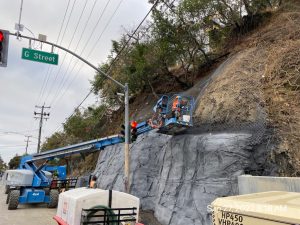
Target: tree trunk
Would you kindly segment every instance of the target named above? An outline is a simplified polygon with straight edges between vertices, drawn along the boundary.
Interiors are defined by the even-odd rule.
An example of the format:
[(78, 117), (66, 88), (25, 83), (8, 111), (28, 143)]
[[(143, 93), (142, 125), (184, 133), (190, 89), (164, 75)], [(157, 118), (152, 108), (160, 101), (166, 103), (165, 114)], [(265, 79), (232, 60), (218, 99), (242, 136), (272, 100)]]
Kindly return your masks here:
[(273, 6), (270, 0), (267, 0), (268, 5), (272, 8)]
[(147, 82), (151, 89), (152, 93), (156, 99), (159, 99), (159, 97), (155, 91), (155, 90), (148, 77), (147, 75), (146, 78)]
[(165, 63), (164, 61), (164, 68), (166, 72), (166, 76), (167, 75), (172, 78), (174, 78), (176, 82), (182, 86), (184, 88), (190, 88), (190, 86), (186, 83), (180, 80), (177, 76), (173, 75), (174, 74), (169, 71), (166, 61)]
[(211, 60), (210, 59), (204, 50), (200, 47), (199, 48), (199, 49), (205, 58), (206, 62), (210, 65), (211, 65)]
[(253, 16), (253, 13), (250, 8), (250, 4), (249, 4), (248, 0), (243, 0), (244, 5), (247, 12), (248, 16)]

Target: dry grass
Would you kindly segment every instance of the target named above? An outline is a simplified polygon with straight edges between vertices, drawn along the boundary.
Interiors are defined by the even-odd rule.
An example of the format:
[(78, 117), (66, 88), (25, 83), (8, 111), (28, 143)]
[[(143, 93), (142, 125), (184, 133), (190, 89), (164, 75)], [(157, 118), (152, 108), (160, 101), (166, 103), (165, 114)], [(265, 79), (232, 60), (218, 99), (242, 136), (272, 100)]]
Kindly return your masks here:
[(264, 62), (257, 63), (251, 59), (256, 58), (265, 58), (265, 51), (258, 51), (254, 48), (250, 48), (237, 54), (232, 58), (229, 61), (220, 75), (216, 77), (206, 91), (195, 112), (195, 116), (199, 118), (200, 121), (205, 121), (205, 123), (216, 124), (229, 124), (254, 122), (258, 120), (259, 114), (259, 109), (263, 104), (260, 78), (261, 79), (264, 69)]
[(274, 130), (274, 134), (278, 143), (276, 150), (270, 155), (270, 159), (279, 166), (279, 174), (283, 176), (300, 176), (300, 170), (300, 59), (300, 1), (290, 1), (284, 8), (275, 13), (269, 22), (252, 34), (245, 38), (241, 44), (235, 47), (233, 57), (227, 64), (221, 74), (215, 79), (207, 89), (196, 110), (195, 115), (198, 119), (204, 123), (217, 124), (240, 124), (246, 122), (254, 122), (258, 120), (261, 115), (259, 112), (262, 108), (266, 113), (269, 124)]
[(263, 48), (267, 50), (267, 60), (263, 83), (263, 88), (267, 111), (270, 122), (274, 128), (279, 142), (277, 149), (273, 152), (272, 159), (279, 167), (279, 174), (283, 176), (296, 176), (300, 175), (300, 153), (299, 149), (300, 133), (300, 43), (300, 6), (299, 2), (290, 3), (278, 14), (274, 16), (272, 21), (256, 35), (250, 38), (253, 44), (259, 48)]
[[(266, 69), (266, 73), (264, 89), (267, 102), (269, 118), (274, 126), (279, 137), (280, 144), (274, 157), (276, 162), (276, 154), (286, 155), (285, 159), (280, 158), (278, 163), (282, 166), (280, 173), (283, 175), (300, 175), (300, 154), (299, 150), (300, 132), (300, 70), (300, 37), (299, 40), (289, 40), (282, 43), (278, 42), (279, 47), (275, 48), (275, 46), (270, 46), (268, 61), (269, 63)], [(282, 160), (287, 160), (286, 162), (282, 162)]]

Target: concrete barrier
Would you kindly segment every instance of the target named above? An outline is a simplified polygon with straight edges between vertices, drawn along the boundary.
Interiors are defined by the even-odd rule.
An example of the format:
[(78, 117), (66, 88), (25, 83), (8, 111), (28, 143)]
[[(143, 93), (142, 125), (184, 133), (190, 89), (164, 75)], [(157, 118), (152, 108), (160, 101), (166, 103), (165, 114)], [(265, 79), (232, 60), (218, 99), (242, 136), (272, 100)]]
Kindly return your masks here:
[(299, 192), (300, 192), (300, 178), (292, 177), (277, 177), (259, 176), (243, 175), (238, 177), (238, 182), (239, 194), (248, 194), (260, 192), (275, 191)]

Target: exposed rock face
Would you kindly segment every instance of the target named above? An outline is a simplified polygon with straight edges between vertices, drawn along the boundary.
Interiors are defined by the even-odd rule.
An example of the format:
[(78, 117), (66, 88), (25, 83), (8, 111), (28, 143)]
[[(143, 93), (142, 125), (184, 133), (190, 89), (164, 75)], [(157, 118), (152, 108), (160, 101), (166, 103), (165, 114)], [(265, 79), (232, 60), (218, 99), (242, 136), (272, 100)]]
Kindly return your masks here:
[[(237, 175), (243, 174), (245, 169), (256, 168), (258, 163), (263, 163), (264, 159), (260, 156), (258, 161), (253, 151), (252, 140), (253, 136), (250, 132), (230, 133), (209, 133), (194, 135), (167, 136), (152, 131), (139, 137), (137, 141), (131, 147), (131, 193), (141, 198), (142, 209), (146, 210), (149, 209), (154, 211), (157, 218), (163, 225), (202, 224), (210, 224), (210, 219), (207, 210), (207, 206), (217, 197), (237, 194)], [(116, 145), (105, 149), (99, 157), (98, 163), (95, 172), (99, 178), (98, 182), (99, 188), (119, 190), (124, 191), (123, 179), (124, 169), (124, 152), (123, 145)], [(262, 155), (264, 151), (255, 151)]]

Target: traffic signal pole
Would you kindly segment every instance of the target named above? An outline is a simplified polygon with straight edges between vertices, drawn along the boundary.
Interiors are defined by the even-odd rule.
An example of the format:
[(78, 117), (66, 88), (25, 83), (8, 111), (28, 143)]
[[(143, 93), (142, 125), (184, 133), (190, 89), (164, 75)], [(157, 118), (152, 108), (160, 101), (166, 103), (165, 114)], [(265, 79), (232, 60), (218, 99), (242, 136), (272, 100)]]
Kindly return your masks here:
[(125, 153), (124, 174), (124, 179), (125, 191), (130, 194), (130, 162), (129, 141), (130, 143), (129, 136), (130, 133), (129, 128), (129, 93), (128, 82), (124, 85), (111, 77), (109, 75), (102, 71), (97, 67), (80, 56), (68, 49), (58, 45), (57, 44), (46, 41), (42, 41), (38, 39), (22, 35), (18, 32), (19, 33), (9, 33), (10, 35), (27, 39), (31, 42), (32, 41), (37, 41), (52, 46), (52, 52), (54, 47), (55, 47), (67, 52), (80, 60), (91, 67), (95, 70), (100, 74), (110, 80), (116, 84), (124, 90), (125, 104), (125, 148), (124, 155)]
[(129, 93), (128, 82), (127, 84), (126, 82), (124, 92), (125, 90), (124, 96), (125, 94), (125, 153), (125, 163), (124, 167), (125, 177), (125, 191), (128, 193), (130, 193), (130, 158), (129, 145), (130, 139), (129, 120)]

